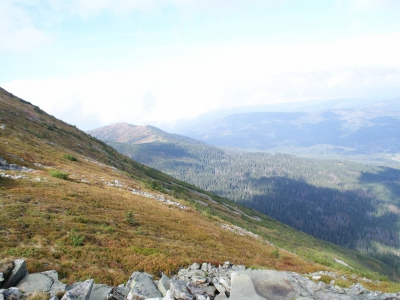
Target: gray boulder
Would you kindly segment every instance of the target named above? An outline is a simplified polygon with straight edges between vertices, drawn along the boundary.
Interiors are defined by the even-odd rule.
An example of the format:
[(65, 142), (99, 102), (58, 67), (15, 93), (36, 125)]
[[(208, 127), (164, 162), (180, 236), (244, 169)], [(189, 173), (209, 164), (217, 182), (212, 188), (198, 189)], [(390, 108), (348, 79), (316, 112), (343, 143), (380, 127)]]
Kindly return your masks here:
[(358, 283), (351, 286), (348, 291), (348, 294), (357, 295), (365, 294), (369, 292), (364, 286), (359, 283)]
[(1, 287), (5, 289), (16, 286), (28, 273), (27, 270), (26, 263), (23, 259), (19, 259), (12, 262), (14, 263), (14, 267), (11, 273), (6, 280), (2, 283)]
[(215, 295), (216, 289), (214, 286), (209, 286), (195, 285), (191, 285), (191, 284), (187, 286), (188, 291), (197, 299), (195, 300), (204, 299), (213, 299)]
[(92, 290), (90, 294), (89, 300), (105, 300), (107, 299), (107, 295), (111, 293), (112, 289), (112, 287), (102, 284), (94, 284)]
[(23, 294), (30, 294), (36, 291), (41, 291), (46, 292), (50, 294), (50, 296), (54, 296), (58, 293), (63, 291), (66, 289), (66, 285), (62, 283), (58, 280), (58, 273), (52, 269), (51, 271), (47, 271), (39, 273), (29, 274), (22, 279), (17, 286)]
[(50, 294), (50, 296), (54, 296), (58, 294), (58, 293), (66, 290), (66, 284), (63, 283), (59, 281), (58, 275), (57, 271), (53, 270), (48, 270), (50, 271), (45, 271), (40, 273), (46, 276), (47, 276), (52, 279), (53, 283), (49, 292)]
[(158, 282), (157, 286), (159, 291), (161, 292), (164, 297), (165, 297), (167, 292), (170, 288), (170, 278), (168, 278), (164, 273)]
[(24, 277), (17, 286), (22, 293), (26, 294), (30, 294), (36, 291), (38, 291), (49, 292), (53, 284), (53, 280), (49, 277), (43, 274), (39, 273), (34, 273), (36, 274), (30, 274)]
[(293, 287), (289, 277), (286, 273), (270, 270), (247, 270), (243, 271), (236, 271), (232, 273), (232, 282), (230, 299), (235, 300), (245, 299), (252, 300), (274, 299), (285, 300), (291, 300), (300, 296)]
[(72, 288), (68, 290), (67, 291), (64, 295), (61, 300), (89, 300), (89, 299), (93, 285), (93, 279), (90, 279), (83, 282), (77, 284)]
[(196, 263), (192, 264), (189, 268), (189, 270), (196, 270), (200, 269), (200, 264)]
[(0, 299), (3, 300), (20, 300), (21, 294), (17, 287), (12, 287), (8, 289), (4, 289), (0, 290)]
[(233, 274), (232, 272), (232, 283), (230, 299), (233, 300), (240, 300), (244, 299), (251, 300), (263, 300), (267, 299), (259, 295), (256, 291), (250, 275), (242, 273), (238, 273), (234, 272)]
[(128, 300), (133, 300), (131, 299), (139, 300), (151, 298), (162, 298), (162, 294), (157, 288), (152, 279), (152, 275), (143, 272), (134, 272), (131, 276), (126, 286), (129, 290), (127, 297)]
[(230, 299), (224, 294), (219, 294), (213, 299), (216, 300), (223, 300)]
[(166, 294), (162, 300), (175, 300), (173, 296), (171, 291), (169, 289)]
[(128, 293), (127, 289), (124, 286), (120, 287), (121, 286), (112, 288), (111, 292), (108, 294), (106, 299), (109, 300), (122, 300), (126, 299), (126, 297)]
[(170, 285), (170, 289), (172, 293), (172, 294), (176, 299), (183, 300), (193, 300), (194, 298), (189, 292), (187, 288), (187, 282), (182, 280), (172, 279)]
[(208, 264), (207, 263), (203, 263), (201, 266), (201, 270), (205, 272), (208, 272)]

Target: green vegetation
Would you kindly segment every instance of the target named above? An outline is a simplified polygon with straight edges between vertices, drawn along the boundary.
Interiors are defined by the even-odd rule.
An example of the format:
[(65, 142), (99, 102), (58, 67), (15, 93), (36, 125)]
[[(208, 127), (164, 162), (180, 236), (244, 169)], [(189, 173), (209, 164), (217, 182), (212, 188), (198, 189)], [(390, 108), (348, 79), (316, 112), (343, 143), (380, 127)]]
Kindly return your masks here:
[(62, 156), (64, 157), (63, 158), (67, 159), (71, 161), (77, 161), (77, 158), (74, 156), (70, 154), (66, 154)]
[(244, 152), (230, 152), (201, 143), (183, 140), (178, 141), (174, 134), (171, 138), (173, 144), (164, 136), (165, 142), (144, 143), (135, 145), (110, 142), (113, 147), (131, 158), (161, 170), (179, 179), (244, 205), (251, 207), (295, 228), (322, 239), (365, 253), (393, 266), (400, 271), (400, 259), (397, 254), (400, 249), (400, 237), (397, 229), (400, 225), (400, 170), (386, 167), (369, 166), (345, 161), (325, 161), (300, 158), (285, 154), (252, 153)]
[(136, 222), (135, 222), (132, 211), (128, 211), (125, 216), (125, 222), (126, 222), (132, 226), (135, 225)]
[(51, 176), (57, 178), (65, 180), (69, 179), (68, 178), (69, 173), (68, 175), (68, 173), (59, 171), (58, 170), (54, 170), (49, 172)]
[(69, 239), (71, 243), (72, 246), (83, 246), (83, 244), (85, 240), (85, 237), (86, 236), (77, 234), (75, 229), (73, 228), (70, 233)]

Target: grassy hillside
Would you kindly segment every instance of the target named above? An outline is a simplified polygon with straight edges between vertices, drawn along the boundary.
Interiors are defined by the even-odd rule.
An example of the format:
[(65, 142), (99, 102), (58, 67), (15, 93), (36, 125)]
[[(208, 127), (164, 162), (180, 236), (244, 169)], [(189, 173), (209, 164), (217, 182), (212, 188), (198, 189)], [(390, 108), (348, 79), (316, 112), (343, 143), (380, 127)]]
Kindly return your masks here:
[[(346, 286), (365, 277), (382, 280), (378, 282), (362, 282), (371, 289), (400, 290), (400, 285), (387, 281), (388, 276), (394, 280), (400, 279), (393, 268), (383, 263), (332, 244), (311, 237), (252, 210), (231, 203), (131, 160), (103, 143), (73, 127), (48, 115), (40, 109), (0, 89), (0, 154), (2, 158), (0, 174), (0, 254), (2, 258), (23, 257), (27, 259), (30, 272), (52, 269), (56, 269), (64, 281), (68, 282), (93, 277), (98, 282), (116, 284), (126, 281), (132, 270), (143, 270), (158, 276), (160, 271), (172, 274), (181, 266), (195, 262), (210, 261), (217, 264), (227, 260), (248, 266), (296, 271), (302, 273), (320, 270), (330, 270), (346, 276), (349, 280), (340, 280), (339, 284)], [(259, 238), (247, 234), (241, 235), (235, 232), (234, 225), (258, 234)], [(159, 201), (153, 197), (171, 200), (172, 205)], [(342, 260), (353, 268), (346, 267), (334, 259)], [(185, 209), (180, 208), (173, 203), (180, 203)]]
[(118, 143), (118, 134), (109, 137), (109, 142), (114, 148), (136, 160), (161, 170), (175, 177), (237, 202), (251, 207), (300, 230), (319, 238), (374, 256), (400, 270), (400, 260), (398, 254), (400, 250), (400, 240), (398, 230), (400, 222), (400, 197), (400, 171), (396, 169), (369, 166), (345, 161), (324, 161), (299, 158), (290, 155), (257, 153), (229, 152), (202, 143), (177, 142), (172, 137), (169, 141), (165, 132), (163, 142), (142, 143), (138, 144)]

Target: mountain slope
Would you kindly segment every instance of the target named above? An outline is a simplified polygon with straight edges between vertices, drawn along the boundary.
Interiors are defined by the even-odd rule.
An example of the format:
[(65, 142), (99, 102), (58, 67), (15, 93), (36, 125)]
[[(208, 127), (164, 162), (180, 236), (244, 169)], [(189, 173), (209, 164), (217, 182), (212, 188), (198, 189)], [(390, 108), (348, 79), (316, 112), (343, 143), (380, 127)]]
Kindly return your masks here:
[[(48, 115), (37, 107), (0, 89), (0, 168), (0, 254), (3, 258), (12, 257), (27, 257), (29, 272), (56, 269), (64, 281), (77, 281), (92, 277), (98, 282), (113, 284), (126, 281), (132, 269), (146, 271), (158, 276), (160, 271), (170, 274), (174, 272), (182, 265), (205, 261), (219, 263), (227, 260), (244, 265), (306, 272), (321, 270), (331, 270), (349, 278), (341, 283), (346, 286), (364, 277), (386, 280), (381, 274), (386, 274), (397, 280), (398, 276), (390, 266), (343, 248), (311, 237), (252, 210), (231, 203), (223, 199), (198, 189), (129, 159), (103, 143), (73, 127)], [(387, 282), (365, 282), (370, 288), (383, 290), (400, 289), (399, 285)], [(339, 260), (347, 263), (354, 269), (344, 266)]]
[[(400, 203), (399, 192), (400, 171), (388, 168), (368, 166), (344, 161), (325, 161), (305, 159), (282, 154), (228, 152), (205, 144), (186, 142), (174, 143), (172, 135), (168, 140), (168, 134), (163, 132), (164, 142), (133, 144), (119, 143), (108, 141), (114, 148), (127, 156), (161, 170), (175, 177), (242, 204), (252, 207), (278, 220), (314, 236), (376, 257), (400, 270), (400, 260), (397, 254), (400, 249), (400, 240), (398, 234)], [(95, 132), (101, 132), (101, 128)]]

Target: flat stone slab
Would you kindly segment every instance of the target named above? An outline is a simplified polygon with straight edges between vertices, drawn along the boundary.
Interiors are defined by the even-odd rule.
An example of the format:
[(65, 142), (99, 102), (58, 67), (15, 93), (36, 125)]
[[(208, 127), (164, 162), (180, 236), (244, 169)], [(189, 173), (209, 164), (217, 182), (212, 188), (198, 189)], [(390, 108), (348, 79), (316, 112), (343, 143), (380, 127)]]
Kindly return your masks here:
[(59, 292), (64, 291), (67, 286), (58, 280), (58, 274), (55, 270), (51, 270), (39, 273), (29, 274), (23, 278), (17, 286), (22, 293), (26, 294), (30, 294), (35, 291), (39, 291), (48, 292), (51, 296), (55, 296)]
[(53, 284), (53, 280), (49, 277), (43, 274), (39, 273), (34, 273), (36, 274), (30, 274), (24, 277), (17, 286), (19, 290), (25, 294), (30, 294), (34, 292), (34, 291), (38, 291), (49, 292)]
[(232, 272), (232, 284), (230, 298), (232, 300), (240, 300), (244, 299), (251, 300), (290, 300), (295, 299), (300, 296), (293, 287), (289, 277), (286, 273), (270, 270), (243, 270), (239, 271)]

